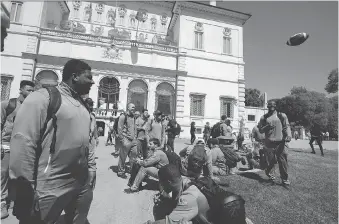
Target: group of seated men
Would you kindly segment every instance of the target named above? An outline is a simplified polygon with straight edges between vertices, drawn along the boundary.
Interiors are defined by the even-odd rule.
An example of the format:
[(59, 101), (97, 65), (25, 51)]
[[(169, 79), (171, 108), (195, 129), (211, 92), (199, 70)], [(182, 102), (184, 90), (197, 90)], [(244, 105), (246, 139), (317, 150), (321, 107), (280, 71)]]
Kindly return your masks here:
[[(211, 223), (215, 224), (228, 223), (250, 223), (245, 214), (244, 201), (241, 196), (232, 194), (231, 196), (224, 198), (224, 205), (218, 213), (212, 215), (210, 205), (208, 199), (200, 189), (192, 183), (200, 178), (210, 178), (211, 180), (219, 176), (228, 175), (231, 168), (221, 149), (226, 146), (222, 142), (223, 139), (210, 138), (207, 143), (201, 139), (196, 140), (195, 144), (189, 146), (180, 151), (180, 164), (172, 163), (173, 159), (168, 157), (168, 151), (161, 149), (159, 140), (154, 138), (149, 140), (149, 150), (147, 158), (141, 159), (141, 154), (131, 169), (131, 175), (128, 184), (131, 193), (139, 191), (145, 178), (152, 177), (159, 180), (159, 191), (154, 200), (155, 203), (153, 213), (155, 221), (149, 221), (146, 223)], [(243, 158), (239, 156), (234, 160), (245, 162)], [(219, 148), (219, 141), (222, 143)]]

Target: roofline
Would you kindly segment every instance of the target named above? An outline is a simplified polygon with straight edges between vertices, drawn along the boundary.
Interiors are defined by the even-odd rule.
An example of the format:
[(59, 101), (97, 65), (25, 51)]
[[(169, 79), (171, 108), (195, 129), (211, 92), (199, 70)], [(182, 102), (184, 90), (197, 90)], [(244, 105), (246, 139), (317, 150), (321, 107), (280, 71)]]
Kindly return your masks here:
[(223, 10), (232, 12), (237, 13), (244, 15), (249, 16), (248, 20), (252, 15), (248, 13), (245, 13), (238, 11), (233, 10), (220, 7), (207, 4), (202, 3), (197, 1), (187, 1), (189, 2), (202, 5), (212, 7), (210, 8), (215, 8)]

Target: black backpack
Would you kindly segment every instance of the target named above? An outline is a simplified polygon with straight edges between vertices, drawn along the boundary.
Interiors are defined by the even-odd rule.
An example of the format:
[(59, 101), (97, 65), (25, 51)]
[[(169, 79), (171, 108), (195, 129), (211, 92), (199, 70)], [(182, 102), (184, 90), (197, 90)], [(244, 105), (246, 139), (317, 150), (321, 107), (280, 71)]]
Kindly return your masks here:
[(175, 135), (179, 135), (181, 132), (181, 126), (177, 123), (176, 122)]
[[(195, 185), (204, 195), (209, 203), (210, 209), (208, 216), (208, 219), (214, 223), (218, 224), (223, 222), (220, 219), (221, 215), (219, 215), (225, 213), (224, 206), (224, 199), (227, 198), (227, 205), (232, 202), (237, 201), (239, 201), (242, 208), (245, 209), (245, 202), (243, 198), (241, 196), (225, 190), (222, 188), (209, 177), (202, 177), (191, 181), (188, 185), (189, 186)], [(245, 223), (246, 216), (245, 218), (245, 215), (243, 220), (239, 220), (240, 222), (238, 223)]]
[(188, 156), (188, 158), (187, 171), (193, 174), (198, 175), (198, 173), (200, 177), (201, 171), (202, 173), (203, 166), (207, 161), (207, 156), (206, 152), (205, 147), (204, 145), (195, 145), (193, 149)]
[(221, 132), (220, 128), (221, 122), (216, 123), (212, 128), (211, 133), (212, 138), (216, 138), (220, 136), (221, 136)]
[(181, 174), (182, 172), (181, 160), (180, 156), (173, 151), (170, 146), (166, 145), (166, 148), (168, 148), (164, 150), (164, 152), (166, 155), (168, 159), (169, 163), (170, 164), (172, 164), (175, 165), (179, 170)]

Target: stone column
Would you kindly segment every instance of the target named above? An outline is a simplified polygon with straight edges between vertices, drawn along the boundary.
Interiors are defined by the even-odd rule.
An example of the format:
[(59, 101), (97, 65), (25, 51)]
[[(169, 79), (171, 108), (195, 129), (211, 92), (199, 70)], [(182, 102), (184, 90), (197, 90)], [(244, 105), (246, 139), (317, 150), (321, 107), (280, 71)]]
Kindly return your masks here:
[(147, 107), (150, 114), (154, 114), (152, 113), (156, 110), (155, 105), (156, 101), (155, 103), (156, 95), (156, 84), (157, 84), (155, 80), (151, 79), (149, 81), (148, 98)]
[(93, 72), (93, 80), (95, 83), (93, 84), (89, 93), (89, 97), (94, 101), (94, 108), (97, 108), (98, 98), (98, 92), (99, 82), (102, 76), (103, 75), (95, 74)]

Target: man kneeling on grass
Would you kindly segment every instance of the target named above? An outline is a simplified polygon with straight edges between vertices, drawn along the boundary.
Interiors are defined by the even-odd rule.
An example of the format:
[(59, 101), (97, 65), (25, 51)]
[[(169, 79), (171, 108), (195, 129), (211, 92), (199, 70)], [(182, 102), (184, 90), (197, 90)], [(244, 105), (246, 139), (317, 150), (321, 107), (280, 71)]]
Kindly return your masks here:
[(130, 186), (130, 191), (133, 192), (137, 192), (142, 182), (146, 176), (151, 176), (155, 178), (158, 178), (158, 172), (160, 168), (168, 164), (170, 164), (166, 155), (163, 151), (158, 149), (160, 146), (160, 142), (157, 138), (152, 138), (149, 142), (149, 149), (150, 151), (149, 156), (146, 160), (137, 159), (135, 166), (133, 169), (139, 169), (139, 170), (134, 180), (133, 180), (132, 175), (131, 173), (131, 178), (128, 185)]

